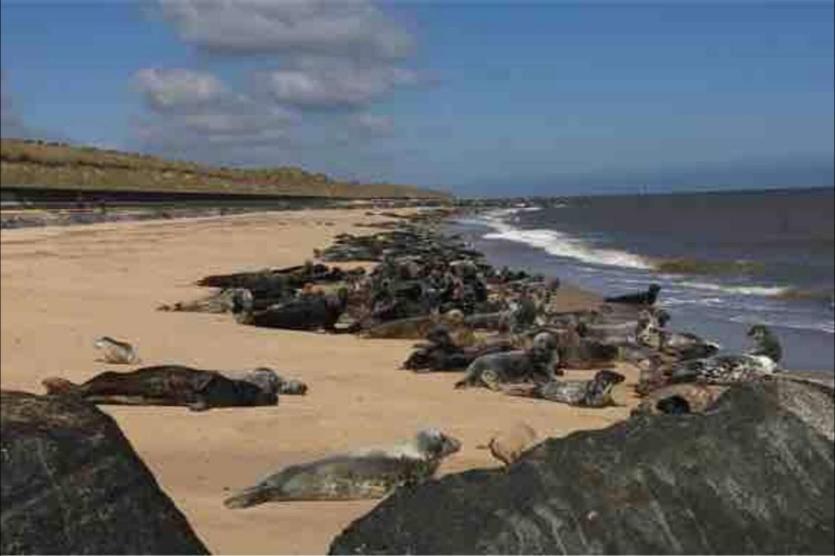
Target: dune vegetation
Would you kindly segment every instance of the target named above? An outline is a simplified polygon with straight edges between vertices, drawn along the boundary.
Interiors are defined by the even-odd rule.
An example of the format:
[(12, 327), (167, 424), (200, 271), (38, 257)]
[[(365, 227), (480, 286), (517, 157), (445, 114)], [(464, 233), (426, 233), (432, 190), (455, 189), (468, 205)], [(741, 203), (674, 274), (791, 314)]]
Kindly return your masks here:
[(386, 197), (430, 198), (449, 197), (446, 193), (412, 186), (383, 183), (364, 184), (334, 180), (323, 173), (313, 173), (297, 167), (247, 168), (213, 167), (191, 162), (169, 160), (154, 156), (42, 141), (3, 139), (0, 145), (0, 181), (4, 187), (29, 187), (168, 192), (188, 192), (357, 198)]

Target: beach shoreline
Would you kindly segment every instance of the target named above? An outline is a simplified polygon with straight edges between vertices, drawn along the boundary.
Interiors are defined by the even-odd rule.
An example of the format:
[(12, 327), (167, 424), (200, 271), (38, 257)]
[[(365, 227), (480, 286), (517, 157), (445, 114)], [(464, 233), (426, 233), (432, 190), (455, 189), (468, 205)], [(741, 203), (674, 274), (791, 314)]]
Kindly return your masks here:
[[(638, 373), (627, 365), (617, 367), (628, 379), (614, 391), (618, 406), (601, 409), (576, 408), (540, 400), (506, 397), (481, 389), (458, 391), (451, 388), (459, 373), (415, 374), (397, 369), (414, 343), (408, 340), (370, 340), (349, 336), (267, 329), (238, 325), (230, 315), (156, 312), (157, 305), (195, 298), (208, 292), (192, 284), (205, 275), (295, 265), (312, 258), (313, 248), (326, 247), (338, 233), (369, 233), (362, 225), (387, 220), (362, 210), (338, 209), (256, 213), (238, 215), (3, 230), (0, 234), (2, 273), (2, 353), (0, 383), (3, 389), (43, 393), (40, 380), (53, 375), (81, 382), (106, 369), (129, 370), (137, 366), (115, 366), (97, 362), (92, 340), (104, 334), (134, 341), (144, 365), (178, 363), (202, 368), (227, 370), (266, 366), (307, 382), (311, 389), (305, 397), (282, 397), (277, 407), (217, 409), (198, 414), (179, 407), (101, 407), (116, 420), (134, 448), (213, 553), (325, 553), (333, 536), (380, 501), (267, 504), (241, 511), (224, 508), (223, 498), (278, 468), (336, 452), (401, 441), (425, 426), (436, 426), (462, 440), (463, 450), (443, 463), (440, 475), (499, 464), (478, 446), (515, 421), (526, 421), (544, 437), (561, 437), (578, 430), (602, 428), (626, 418), (637, 400), (631, 391)], [(566, 283), (556, 298), (560, 309), (571, 310), (587, 305), (597, 297)], [(568, 371), (567, 377), (589, 377), (594, 371)]]

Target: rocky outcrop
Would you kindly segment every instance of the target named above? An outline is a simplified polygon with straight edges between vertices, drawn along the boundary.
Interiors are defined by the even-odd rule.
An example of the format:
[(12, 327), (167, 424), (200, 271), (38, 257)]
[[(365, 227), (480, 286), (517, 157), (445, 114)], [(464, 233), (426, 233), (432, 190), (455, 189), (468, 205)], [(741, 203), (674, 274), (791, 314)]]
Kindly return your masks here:
[(0, 396), (0, 450), (2, 458), (2, 487), (0, 491), (0, 522), (2, 529), (0, 552), (4, 554), (208, 554), (207, 549), (193, 531), (183, 515), (158, 485), (153, 476), (132, 448), (114, 421), (95, 407), (80, 400), (5, 391)]
[(399, 490), (364, 517), (351, 524), (331, 545), (331, 553), (483, 554), (638, 553), (759, 553), (831, 553), (835, 550), (832, 418), (834, 390), (823, 385), (781, 379), (731, 388), (704, 414), (638, 416), (603, 430), (575, 433), (565, 438), (548, 440), (530, 451), (507, 471), (481, 470), (452, 475), (417, 488)]

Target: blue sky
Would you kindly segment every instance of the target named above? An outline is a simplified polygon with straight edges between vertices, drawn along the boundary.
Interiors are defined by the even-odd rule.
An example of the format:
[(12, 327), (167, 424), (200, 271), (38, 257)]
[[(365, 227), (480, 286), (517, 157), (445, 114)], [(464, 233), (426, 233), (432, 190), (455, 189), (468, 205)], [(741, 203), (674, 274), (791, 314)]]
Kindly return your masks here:
[(349, 179), (394, 181), (438, 186), (464, 193), (568, 193), (828, 185), (833, 183), (833, 2), (589, 2), (483, 3), (334, 1), (311, 5), (285, 2), (265, 8), (262, 0), (238, 0), (221, 9), (207, 1), (49, 3), (2, 1), (3, 135), (42, 136), (223, 164), (295, 165)]

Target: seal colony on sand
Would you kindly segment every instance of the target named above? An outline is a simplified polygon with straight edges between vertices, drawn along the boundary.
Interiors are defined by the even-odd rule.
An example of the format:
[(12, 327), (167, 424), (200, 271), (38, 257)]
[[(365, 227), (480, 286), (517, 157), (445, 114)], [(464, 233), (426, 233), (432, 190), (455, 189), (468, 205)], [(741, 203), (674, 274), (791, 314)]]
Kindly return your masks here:
[(233, 509), (244, 508), (268, 502), (311, 500), (350, 500), (383, 498), (399, 486), (420, 483), (432, 477), (443, 459), (459, 450), (461, 445), (458, 440), (435, 429), (419, 431), (411, 442), (396, 446), (388, 450), (373, 449), (344, 455), (336, 455), (304, 464), (290, 466), (267, 477), (256, 484), (226, 499), (223, 505)]
[(612, 404), (612, 389), (624, 380), (621, 374), (605, 369), (586, 382), (557, 380), (563, 369), (601, 369), (622, 361), (642, 368), (642, 380), (637, 389), (640, 395), (671, 383), (696, 382), (723, 384), (745, 382), (774, 371), (781, 355), (779, 343), (766, 327), (753, 327), (749, 333), (759, 347), (743, 355), (719, 354), (720, 344), (687, 332), (667, 329), (670, 315), (656, 305), (662, 288), (653, 282), (645, 291), (609, 297), (595, 307), (581, 311), (561, 312), (555, 306), (560, 280), (504, 268), (496, 270), (484, 260), (483, 255), (455, 236), (442, 236), (435, 226), (449, 211), (425, 211), (379, 227), (383, 230), (366, 235), (340, 234), (331, 246), (313, 253), (324, 262), (360, 260), (378, 263), (370, 272), (309, 261), (300, 266), (209, 276), (197, 284), (223, 290), (179, 309), (232, 312), (239, 323), (270, 328), (353, 333), (366, 338), (422, 339), (401, 366), (415, 372), (465, 372), (455, 388), (477, 386), (584, 407), (602, 407)]
[(76, 396), (95, 404), (183, 406), (195, 411), (224, 407), (241, 407), (277, 405), (279, 393), (304, 394), (308, 387), (298, 381), (286, 381), (270, 369), (260, 368), (244, 374), (239, 378), (229, 378), (219, 371), (202, 370), (178, 365), (161, 365), (148, 367), (125, 373), (108, 371), (100, 374), (79, 385), (61, 378), (46, 378), (42, 383), (48, 394)]

